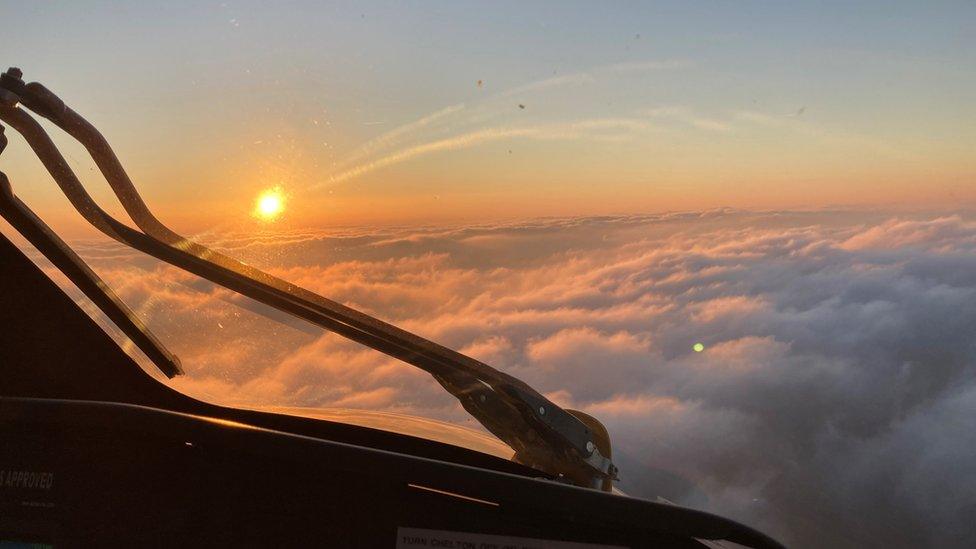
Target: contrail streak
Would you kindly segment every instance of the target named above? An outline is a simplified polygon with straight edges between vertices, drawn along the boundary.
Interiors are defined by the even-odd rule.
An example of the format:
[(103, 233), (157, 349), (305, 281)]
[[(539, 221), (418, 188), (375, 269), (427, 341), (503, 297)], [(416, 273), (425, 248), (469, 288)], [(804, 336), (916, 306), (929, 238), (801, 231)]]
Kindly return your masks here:
[(488, 142), (515, 137), (525, 137), (537, 139), (576, 139), (584, 137), (594, 131), (598, 133), (607, 130), (619, 130), (630, 132), (647, 130), (651, 126), (644, 121), (624, 118), (607, 118), (605, 119), (590, 119), (555, 125), (507, 128), (489, 128), (434, 141), (403, 149), (376, 160), (349, 169), (332, 176), (329, 182), (311, 186), (308, 190), (314, 190), (332, 184), (336, 184), (365, 174), (384, 167), (400, 163), (424, 155), (437, 152), (465, 148)]
[[(487, 103), (471, 109), (462, 103), (449, 106), (387, 132), (363, 144), (337, 164), (339, 172), (328, 181), (311, 186), (308, 191), (344, 181), (386, 166), (402, 162), (418, 156), (434, 152), (468, 147), (479, 143), (511, 137), (540, 136), (545, 134), (554, 139), (578, 136), (580, 130), (618, 127), (633, 131), (644, 129), (644, 123), (639, 121), (621, 121), (616, 119), (581, 121), (556, 127), (512, 128), (499, 128), (479, 130), (405, 148), (377, 159), (348, 167), (385, 151), (394, 148), (414, 137), (420, 131), (439, 127), (443, 130), (483, 124), (509, 111), (512, 107), (506, 103), (513, 97), (525, 93), (533, 93), (559, 87), (591, 84), (598, 81), (597, 75), (627, 72), (642, 72), (683, 67), (689, 64), (685, 61), (666, 60), (631, 63), (620, 63), (538, 80), (499, 92), (486, 99)], [(444, 123), (449, 123), (450, 127), (444, 128)]]
[[(360, 165), (335, 175), (331, 178), (330, 183), (335, 184), (364, 174), (386, 166), (399, 163), (419, 156), (439, 151), (460, 149), (485, 142), (512, 137), (527, 136), (535, 135), (540, 133), (540, 128), (496, 128), (483, 130), (431, 142), (405, 149), (371, 162)], [(321, 188), (323, 184), (311, 186), (310, 190)]]
[(364, 143), (341, 162), (340, 166), (348, 165), (358, 161), (374, 153), (396, 145), (400, 138), (417, 130), (422, 129), (442, 119), (465, 109), (465, 105), (461, 103), (444, 108), (412, 122), (398, 127)]

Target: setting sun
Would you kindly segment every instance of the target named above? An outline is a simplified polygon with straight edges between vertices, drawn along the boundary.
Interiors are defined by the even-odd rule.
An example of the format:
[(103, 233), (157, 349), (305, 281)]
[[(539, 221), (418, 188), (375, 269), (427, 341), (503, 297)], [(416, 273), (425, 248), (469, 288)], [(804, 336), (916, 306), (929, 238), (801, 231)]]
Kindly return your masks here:
[(256, 200), (253, 215), (258, 218), (265, 221), (272, 221), (278, 218), (285, 208), (285, 195), (280, 186), (262, 191)]

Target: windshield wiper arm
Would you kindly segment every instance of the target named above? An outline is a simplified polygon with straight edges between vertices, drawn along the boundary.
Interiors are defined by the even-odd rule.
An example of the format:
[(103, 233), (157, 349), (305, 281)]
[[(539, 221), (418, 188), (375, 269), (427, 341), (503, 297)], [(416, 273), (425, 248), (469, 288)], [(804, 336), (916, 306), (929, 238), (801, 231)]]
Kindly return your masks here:
[(520, 380), (472, 358), (289, 283), (187, 239), (166, 227), (149, 211), (100, 132), (38, 83), (24, 84), (19, 75), (7, 72), (0, 80), (0, 87), (15, 95), (20, 103), (50, 120), (81, 142), (89, 151), (125, 209), (144, 233), (134, 230), (111, 217), (93, 201), (37, 121), (15, 104), (0, 104), (0, 118), (21, 133), (74, 206), (93, 226), (120, 242), (246, 296), (289, 313), (427, 371), (487, 429), (515, 449), (518, 460), (579, 485), (608, 489), (617, 471), (609, 457), (609, 440), (601, 440), (582, 417), (559, 407)]

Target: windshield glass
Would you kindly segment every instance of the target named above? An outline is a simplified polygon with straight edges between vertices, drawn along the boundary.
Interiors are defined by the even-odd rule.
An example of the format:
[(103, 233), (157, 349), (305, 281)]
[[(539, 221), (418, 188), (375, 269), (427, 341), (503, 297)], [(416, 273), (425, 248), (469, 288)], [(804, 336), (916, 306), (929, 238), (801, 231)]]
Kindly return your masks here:
[[(623, 491), (717, 512), (756, 526), (793, 546), (959, 546), (974, 537), (969, 511), (976, 507), (976, 376), (976, 214), (976, 162), (971, 150), (976, 135), (974, 7), (966, 4), (891, 5), (657, 4), (350, 4), (228, 2), (118, 6), (21, 2), (3, 6), (5, 62), (23, 67), (26, 80), (42, 82), (104, 134), (155, 215), (180, 234), (285, 280), (468, 355), (523, 381), (563, 408), (582, 410), (608, 426)], [(0, 161), (16, 192), (77, 251), (181, 360), (187, 375), (162, 380), (180, 391), (215, 403), (280, 411), (405, 431), (510, 458), (511, 453), (426, 372), (151, 258), (98, 234), (74, 212), (21, 138), (8, 127), (11, 143)], [(75, 172), (109, 214), (130, 222), (84, 148), (45, 122)], [(135, 357), (146, 361), (89, 303), (88, 307)]]

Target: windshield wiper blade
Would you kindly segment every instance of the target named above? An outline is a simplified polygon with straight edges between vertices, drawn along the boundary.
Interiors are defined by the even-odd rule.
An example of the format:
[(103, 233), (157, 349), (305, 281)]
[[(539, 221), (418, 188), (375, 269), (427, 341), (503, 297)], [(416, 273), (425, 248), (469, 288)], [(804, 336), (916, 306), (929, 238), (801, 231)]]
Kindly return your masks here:
[[(164, 375), (171, 378), (184, 373), (178, 357), (168, 351), (149, 329), (67, 244), (13, 193), (12, 187), (6, 175), (0, 171), (0, 215), (57, 268), (135, 344)], [(0, 153), (6, 140), (0, 125)]]
[(607, 489), (618, 472), (609, 458), (609, 440), (601, 440), (581, 417), (558, 406), (520, 380), (479, 361), (292, 284), (187, 239), (166, 227), (150, 212), (101, 133), (38, 83), (24, 84), (19, 75), (8, 73), (0, 78), (0, 87), (15, 95), (20, 103), (50, 120), (81, 142), (88, 150), (130, 217), (144, 232), (137, 231), (112, 218), (92, 200), (39, 123), (15, 104), (0, 104), (0, 118), (23, 135), (77, 211), (96, 228), (120, 242), (232, 290), (303, 319), (427, 371), (484, 426), (514, 449), (518, 460), (579, 485)]

